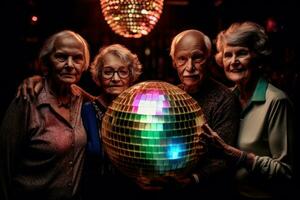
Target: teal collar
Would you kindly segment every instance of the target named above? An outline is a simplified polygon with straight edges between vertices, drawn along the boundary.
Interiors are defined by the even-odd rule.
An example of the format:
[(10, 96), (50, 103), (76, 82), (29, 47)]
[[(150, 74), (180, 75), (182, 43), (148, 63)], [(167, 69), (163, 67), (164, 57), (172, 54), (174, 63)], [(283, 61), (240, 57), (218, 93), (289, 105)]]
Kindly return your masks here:
[[(246, 107), (242, 110), (241, 114), (241, 118), (243, 118), (249, 110), (250, 110), (254, 103), (265, 102), (266, 98), (266, 92), (268, 85), (268, 83), (265, 79), (261, 78), (260, 77), (257, 83), (256, 87), (252, 96)], [(236, 92), (238, 92), (237, 90)]]
[(250, 101), (253, 102), (264, 102), (266, 98), (266, 91), (268, 86), (268, 82), (263, 78), (261, 78), (259, 79), (254, 92), (252, 96)]

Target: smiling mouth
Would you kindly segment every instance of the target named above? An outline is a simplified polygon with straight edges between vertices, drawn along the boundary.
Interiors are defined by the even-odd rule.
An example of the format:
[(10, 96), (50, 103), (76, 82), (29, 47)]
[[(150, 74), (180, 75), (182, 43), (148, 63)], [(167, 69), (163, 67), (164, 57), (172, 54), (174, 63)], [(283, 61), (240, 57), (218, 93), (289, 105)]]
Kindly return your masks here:
[(184, 79), (198, 79), (200, 77), (197, 75), (194, 75), (190, 76), (183, 76)]
[(240, 69), (231, 69), (230, 72), (237, 73), (246, 71), (246, 69), (242, 68), (238, 68)]

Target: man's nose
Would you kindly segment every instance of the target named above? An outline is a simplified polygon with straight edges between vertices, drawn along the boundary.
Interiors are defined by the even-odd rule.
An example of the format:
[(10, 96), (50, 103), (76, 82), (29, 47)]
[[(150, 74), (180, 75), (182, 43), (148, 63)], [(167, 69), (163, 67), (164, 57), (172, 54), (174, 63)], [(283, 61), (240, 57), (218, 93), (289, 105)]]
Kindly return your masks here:
[(186, 66), (186, 70), (189, 71), (193, 71), (194, 69), (192, 58), (189, 58), (187, 61)]

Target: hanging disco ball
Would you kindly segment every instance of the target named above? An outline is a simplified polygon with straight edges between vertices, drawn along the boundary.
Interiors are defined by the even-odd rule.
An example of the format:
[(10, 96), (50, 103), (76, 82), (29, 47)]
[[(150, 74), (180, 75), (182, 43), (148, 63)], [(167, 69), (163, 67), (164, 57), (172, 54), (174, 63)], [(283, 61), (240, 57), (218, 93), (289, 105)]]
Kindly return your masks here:
[(106, 21), (115, 33), (127, 38), (139, 38), (143, 36), (148, 34), (153, 28), (158, 21), (162, 12), (163, 6), (163, 0), (100, 0), (102, 12)]
[(201, 127), (205, 122), (204, 115), (200, 107), (195, 100), (184, 91), (177, 87), (168, 83), (160, 81), (146, 81), (133, 86), (122, 93), (115, 99), (109, 107), (103, 118), (102, 125), (102, 136), (103, 144), (108, 156), (114, 165), (123, 173), (131, 177), (139, 177), (141, 176), (151, 178), (163, 175), (177, 175), (187, 173), (201, 157), (204, 152), (198, 137), (202, 131)]

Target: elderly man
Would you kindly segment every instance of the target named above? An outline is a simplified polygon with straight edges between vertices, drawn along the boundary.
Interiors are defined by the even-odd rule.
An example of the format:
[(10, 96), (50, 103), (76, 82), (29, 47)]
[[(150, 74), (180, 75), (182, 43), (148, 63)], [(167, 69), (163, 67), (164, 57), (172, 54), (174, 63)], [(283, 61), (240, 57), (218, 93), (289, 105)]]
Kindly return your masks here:
[[(231, 144), (235, 141), (238, 130), (239, 120), (239, 110), (238, 101), (229, 89), (209, 76), (208, 69), (210, 64), (211, 52), (211, 40), (204, 34), (197, 30), (186, 30), (175, 36), (172, 40), (170, 54), (172, 58), (174, 68), (176, 69), (181, 82), (179, 87), (184, 90), (194, 98), (199, 104), (203, 110), (209, 125), (220, 134), (221, 138)], [(213, 158), (209, 149), (208, 150), (206, 156), (195, 168), (190, 174), (179, 177), (164, 177), (149, 181), (142, 180), (140, 186), (147, 190), (157, 190), (170, 189), (176, 191), (184, 192), (184, 194), (196, 194), (209, 197), (224, 196), (228, 191), (226, 187), (230, 185), (228, 183), (229, 179), (224, 178), (228, 175), (229, 167), (225, 161), (226, 160)], [(226, 182), (223, 186), (221, 184)]]
[(174, 68), (176, 69), (181, 82), (179, 86), (194, 98), (202, 108), (209, 125), (220, 134), (223, 139), (229, 143), (233, 143), (238, 130), (239, 119), (238, 112), (238, 103), (232, 93), (227, 87), (210, 77), (209, 78), (208, 69), (210, 64), (211, 52), (211, 40), (204, 34), (197, 30), (186, 30), (175, 36), (171, 44), (170, 54), (172, 58)]

